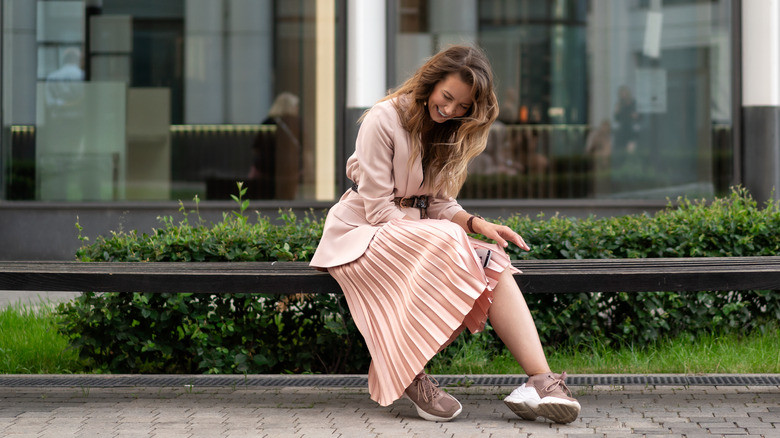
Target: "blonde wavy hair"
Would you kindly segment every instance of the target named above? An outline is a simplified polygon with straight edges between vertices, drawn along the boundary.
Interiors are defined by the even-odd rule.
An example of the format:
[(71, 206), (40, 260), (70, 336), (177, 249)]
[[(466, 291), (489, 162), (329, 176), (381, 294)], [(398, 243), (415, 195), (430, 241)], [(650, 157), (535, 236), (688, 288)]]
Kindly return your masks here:
[[(493, 86), (493, 72), (487, 57), (481, 49), (467, 45), (456, 45), (446, 48), (427, 60), (409, 79), (385, 97), (382, 101), (408, 95), (407, 99), (398, 98), (393, 102), (403, 127), (411, 134), (410, 169), (416, 157), (422, 157), (425, 184), (433, 193), (448, 197), (456, 197), (467, 177), (468, 164), (485, 149), (491, 125), (498, 116), (498, 105)], [(471, 86), (472, 105), (464, 116), (441, 123), (433, 122), (426, 104), (436, 84), (452, 74), (458, 74), (462, 81)]]

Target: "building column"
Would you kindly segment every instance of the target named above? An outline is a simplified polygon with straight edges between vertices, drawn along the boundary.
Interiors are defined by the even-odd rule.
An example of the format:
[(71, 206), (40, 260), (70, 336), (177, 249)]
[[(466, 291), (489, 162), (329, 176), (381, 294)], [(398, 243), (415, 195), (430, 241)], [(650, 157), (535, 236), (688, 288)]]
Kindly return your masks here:
[(224, 2), (211, 0), (185, 0), (185, 93), (185, 124), (220, 124), (226, 122), (225, 111), (225, 92), (223, 70), (225, 54), (224, 55), (223, 28)]
[(336, 120), (334, 106), (336, 98), (335, 92), (336, 76), (336, 9), (335, 0), (318, 0), (316, 4), (316, 63), (316, 90), (315, 103), (316, 107), (315, 130), (315, 168), (316, 182), (315, 199), (320, 200), (332, 200), (336, 198), (336, 171), (335, 165), (336, 151), (335, 143), (336, 135), (335, 128)]
[(758, 202), (762, 203), (771, 198), (776, 200), (780, 199), (778, 192), (780, 188), (780, 0), (747, 0), (741, 2), (742, 24), (742, 114), (743, 122), (742, 151), (743, 163), (742, 172), (744, 185)]
[(431, 56), (440, 50), (454, 44), (472, 44), (477, 42), (478, 24), (478, 5), (476, 0), (431, 0), (429, 5), (431, 13), (429, 19), (431, 35), (436, 39), (437, 45), (432, 53), (426, 56)]
[[(1, 0), (4, 2), (1, 16), (3, 37), (0, 49), (3, 66), (2, 87), (4, 91), (3, 100), (3, 128), (12, 125), (31, 125), (35, 123), (36, 117), (36, 108), (35, 104), (37, 61), (38, 61), (36, 36), (37, 28), (36, 22), (38, 11), (38, 3), (20, 0)], [(27, 56), (18, 56), (23, 53)]]
[[(370, 2), (363, 0), (347, 0), (347, 32), (346, 107), (344, 125), (344, 162), (354, 151), (358, 128), (357, 123), (362, 113), (387, 94), (387, 29), (386, 0)], [(336, 169), (338, 173), (345, 169)], [(348, 180), (345, 185), (351, 184)]]
[(274, 98), (273, 91), (273, 2), (269, 0), (227, 0), (225, 42), (225, 75), (228, 79), (226, 85), (226, 123), (235, 124), (256, 124), (261, 122), (266, 116)]
[[(6, 188), (10, 182), (15, 155), (21, 153), (27, 156), (34, 155), (34, 150), (15, 151), (11, 142), (11, 125), (34, 125), (36, 118), (35, 96), (36, 90), (37, 53), (36, 26), (37, 3), (23, 0), (0, 0), (0, 175), (0, 201), (7, 198)], [(27, 54), (30, 56), (18, 56), (18, 54)]]

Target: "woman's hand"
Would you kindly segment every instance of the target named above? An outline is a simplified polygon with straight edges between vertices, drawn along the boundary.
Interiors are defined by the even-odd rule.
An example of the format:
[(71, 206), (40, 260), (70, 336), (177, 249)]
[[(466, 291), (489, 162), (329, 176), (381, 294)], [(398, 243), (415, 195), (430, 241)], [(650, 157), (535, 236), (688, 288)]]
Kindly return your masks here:
[(497, 242), (498, 245), (504, 248), (508, 247), (508, 242), (512, 242), (522, 249), (528, 251), (530, 248), (519, 234), (507, 226), (493, 223), (477, 217), (472, 222), (472, 227), (475, 232), (484, 236)]
[(510, 241), (522, 249), (528, 251), (530, 248), (520, 235), (507, 226), (493, 223), (475, 215), (471, 221), (471, 229), (469, 229), (469, 220), (473, 216), (463, 210), (455, 214), (452, 220), (461, 226), (468, 232), (474, 232), (482, 235), (497, 242), (497, 244), (503, 248), (507, 247)]

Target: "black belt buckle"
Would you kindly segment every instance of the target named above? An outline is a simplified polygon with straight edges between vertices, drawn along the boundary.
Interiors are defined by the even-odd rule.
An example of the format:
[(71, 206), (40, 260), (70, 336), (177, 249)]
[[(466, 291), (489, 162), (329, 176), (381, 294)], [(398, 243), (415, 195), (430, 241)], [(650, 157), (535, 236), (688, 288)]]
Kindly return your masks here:
[(412, 196), (414, 197), (403, 198), (399, 200), (399, 206), (406, 208), (419, 208), (424, 209), (428, 207), (427, 196)]
[(421, 196), (419, 197), (415, 197), (415, 204), (414, 206), (418, 208), (425, 209), (428, 207), (428, 197), (426, 196)]

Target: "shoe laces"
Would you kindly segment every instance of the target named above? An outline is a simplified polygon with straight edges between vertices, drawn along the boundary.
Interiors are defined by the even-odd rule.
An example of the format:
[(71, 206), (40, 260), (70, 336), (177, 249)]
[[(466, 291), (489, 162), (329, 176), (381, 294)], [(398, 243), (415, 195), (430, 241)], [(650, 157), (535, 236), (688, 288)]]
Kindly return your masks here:
[(558, 377), (553, 376), (555, 375), (550, 375), (550, 382), (546, 384), (543, 388), (546, 393), (551, 393), (557, 389), (561, 390), (566, 394), (571, 397), (572, 395), (571, 391), (567, 386), (564, 381), (567, 376), (565, 371)]
[(439, 392), (439, 387), (438, 389), (439, 382), (434, 378), (426, 374), (422, 374), (417, 376), (416, 380), (418, 387), (419, 392), (422, 394), (423, 398), (426, 402), (432, 401)]

